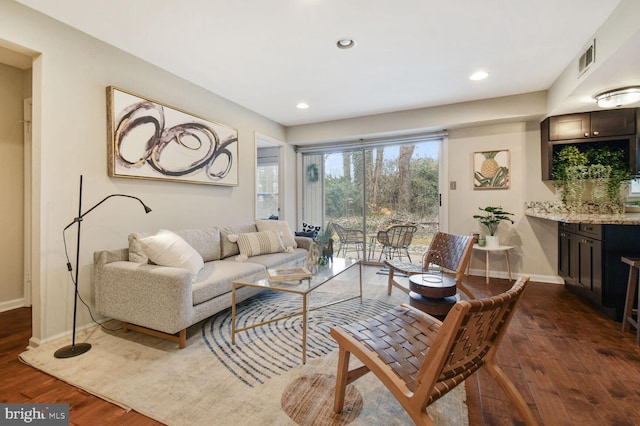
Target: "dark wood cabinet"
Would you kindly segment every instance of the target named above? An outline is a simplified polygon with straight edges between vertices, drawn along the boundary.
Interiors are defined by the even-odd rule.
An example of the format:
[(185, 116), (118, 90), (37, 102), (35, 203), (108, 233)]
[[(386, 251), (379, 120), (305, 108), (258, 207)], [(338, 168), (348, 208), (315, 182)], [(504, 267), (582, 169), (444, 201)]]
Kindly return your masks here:
[(615, 109), (548, 117), (540, 124), (541, 134), (541, 167), (543, 180), (552, 180), (553, 160), (554, 153), (569, 145), (575, 145), (582, 149), (588, 144), (602, 144), (613, 149), (622, 149), (631, 170), (639, 172), (638, 147), (640, 140), (640, 115), (638, 108), (627, 108), (625, 109)]
[(634, 107), (625, 109), (616, 109), (564, 115), (549, 117), (549, 131), (548, 140), (552, 141), (614, 136), (631, 135), (636, 133), (636, 115)]
[(575, 284), (577, 264), (577, 257), (575, 253), (577, 246), (577, 237), (576, 232), (577, 228), (576, 224), (558, 223), (558, 275), (564, 279), (565, 283), (573, 285)]
[(621, 321), (624, 307), (626, 287), (628, 274), (628, 265), (621, 262), (621, 256), (640, 256), (640, 247), (637, 243), (640, 239), (640, 226), (607, 224), (603, 225), (585, 224), (571, 224), (559, 222), (558, 227), (558, 275), (563, 278), (567, 287), (614, 320)]
[(549, 117), (549, 131), (548, 140), (552, 141), (572, 139), (578, 139), (590, 136), (590, 113), (584, 113), (582, 114), (573, 114)]

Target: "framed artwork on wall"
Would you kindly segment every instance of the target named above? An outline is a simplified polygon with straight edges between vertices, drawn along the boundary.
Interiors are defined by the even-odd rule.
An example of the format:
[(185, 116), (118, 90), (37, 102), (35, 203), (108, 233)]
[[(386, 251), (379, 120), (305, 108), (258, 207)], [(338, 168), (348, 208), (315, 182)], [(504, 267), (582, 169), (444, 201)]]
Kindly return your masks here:
[(510, 150), (495, 150), (493, 151), (488, 151), (474, 152), (473, 157), (474, 189), (508, 189), (510, 186)]
[(162, 104), (109, 85), (107, 89), (108, 157), (108, 176), (171, 181), (204, 184), (234, 186), (238, 185), (238, 134), (237, 130)]

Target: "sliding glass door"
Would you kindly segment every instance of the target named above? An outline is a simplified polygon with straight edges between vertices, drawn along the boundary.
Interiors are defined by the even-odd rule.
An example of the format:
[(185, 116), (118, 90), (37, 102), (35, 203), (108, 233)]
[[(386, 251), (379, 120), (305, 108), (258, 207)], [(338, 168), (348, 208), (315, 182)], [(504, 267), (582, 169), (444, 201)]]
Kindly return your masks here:
[(433, 235), (438, 229), (438, 216), (440, 204), (439, 177), (441, 137), (429, 139), (395, 144), (385, 143), (369, 147), (324, 149), (320, 152), (303, 153), (303, 221), (327, 227), (330, 223), (334, 229), (335, 251), (340, 256), (356, 257), (373, 262), (380, 262), (389, 257), (419, 263)]

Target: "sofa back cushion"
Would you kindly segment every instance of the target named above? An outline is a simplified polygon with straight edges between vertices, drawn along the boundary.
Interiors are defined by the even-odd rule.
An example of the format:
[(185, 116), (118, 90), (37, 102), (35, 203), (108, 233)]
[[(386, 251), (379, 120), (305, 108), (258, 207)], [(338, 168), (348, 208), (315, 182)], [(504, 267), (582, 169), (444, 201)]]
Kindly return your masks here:
[(275, 231), (280, 234), (285, 247), (297, 248), (297, 243), (294, 238), (294, 236), (288, 223), (288, 222), (281, 220), (256, 220), (256, 227), (259, 232), (270, 231)]
[(228, 236), (233, 234), (248, 233), (257, 232), (257, 229), (255, 223), (247, 223), (243, 224), (230, 226), (223, 226), (219, 227), (221, 236), (221, 259), (240, 254), (240, 251), (237, 242), (233, 242), (229, 241)]
[(181, 237), (200, 254), (205, 262), (207, 262), (221, 259), (221, 239), (220, 230), (214, 226), (208, 227), (180, 230), (174, 232)]
[(132, 262), (144, 264), (149, 263), (149, 259), (147, 255), (144, 251), (140, 243), (140, 239), (146, 237), (154, 235), (150, 233), (131, 233), (128, 237), (129, 249), (128, 253), (129, 257), (129, 261)]

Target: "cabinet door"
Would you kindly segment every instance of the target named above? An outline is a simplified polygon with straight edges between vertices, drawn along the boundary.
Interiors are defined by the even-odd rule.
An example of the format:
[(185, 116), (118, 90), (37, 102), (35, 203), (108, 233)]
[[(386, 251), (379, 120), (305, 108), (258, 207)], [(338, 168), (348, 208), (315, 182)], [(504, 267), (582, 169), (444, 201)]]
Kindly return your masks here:
[(580, 114), (572, 114), (550, 117), (549, 120), (549, 141), (559, 140), (576, 139), (585, 138), (590, 136), (590, 113), (582, 113)]
[(576, 235), (572, 233), (563, 230), (559, 230), (558, 237), (558, 274), (566, 283), (571, 285), (575, 284), (577, 261), (577, 255), (576, 250), (577, 246), (576, 239)]
[(633, 134), (636, 132), (636, 111), (633, 107), (626, 109), (620, 109), (597, 111), (591, 113), (591, 137), (598, 137), (619, 136)]
[(597, 306), (602, 306), (602, 246), (600, 241), (590, 239), (583, 237), (578, 237), (577, 247), (578, 255), (578, 269), (577, 284), (589, 299), (591, 299)]

